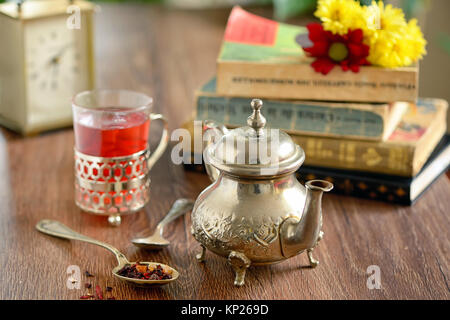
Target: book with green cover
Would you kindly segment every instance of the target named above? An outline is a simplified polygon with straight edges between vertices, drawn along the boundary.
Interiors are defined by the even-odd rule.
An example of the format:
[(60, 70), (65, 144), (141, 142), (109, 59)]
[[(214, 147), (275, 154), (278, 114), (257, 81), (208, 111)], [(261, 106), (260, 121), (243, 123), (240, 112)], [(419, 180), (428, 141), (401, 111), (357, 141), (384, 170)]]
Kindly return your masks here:
[[(264, 99), (263, 112), (271, 127), (281, 129), (293, 134), (306, 134), (323, 136), (346, 137), (358, 139), (385, 140), (393, 131), (408, 107), (408, 103), (401, 102), (388, 104), (384, 103), (353, 103), (314, 101), (292, 101), (269, 99)], [(216, 92), (216, 79), (213, 78), (196, 92), (196, 120), (214, 120), (229, 126), (242, 126), (246, 124), (246, 120), (251, 111), (250, 104), (250, 98), (245, 98), (220, 96)]]
[(217, 62), (217, 92), (221, 95), (237, 97), (313, 100), (384, 102), (401, 101), (407, 101), (414, 102), (417, 98), (418, 70), (417, 66), (390, 69), (373, 66), (361, 66), (359, 73), (345, 72), (339, 68), (335, 68), (326, 75), (315, 72), (310, 65), (313, 59), (305, 55), (304, 51), (296, 41), (296, 37), (307, 37), (307, 31), (305, 27), (286, 24), (281, 23), (252, 14), (237, 6), (232, 9), (226, 28), (222, 46)]

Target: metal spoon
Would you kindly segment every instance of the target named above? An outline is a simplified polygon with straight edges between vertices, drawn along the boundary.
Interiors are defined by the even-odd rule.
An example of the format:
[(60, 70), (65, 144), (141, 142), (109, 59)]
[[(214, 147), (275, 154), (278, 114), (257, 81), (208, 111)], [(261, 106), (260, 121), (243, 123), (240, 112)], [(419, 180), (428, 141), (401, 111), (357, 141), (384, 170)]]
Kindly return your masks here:
[(171, 243), (166, 239), (163, 236), (164, 227), (169, 223), (188, 212), (192, 210), (194, 203), (192, 200), (184, 199), (179, 199), (175, 201), (170, 210), (166, 215), (158, 224), (154, 232), (151, 236), (144, 238), (138, 238), (131, 240), (134, 245), (148, 249), (157, 250), (162, 249)]
[(156, 280), (147, 280), (130, 278), (119, 275), (118, 272), (125, 266), (133, 264), (137, 262), (129, 262), (123, 254), (116, 248), (106, 243), (99, 241), (78, 233), (58, 221), (50, 220), (41, 220), (36, 224), (36, 229), (43, 233), (53, 236), (61, 238), (83, 241), (103, 247), (114, 253), (118, 261), (118, 266), (113, 269), (112, 272), (114, 276), (123, 281), (144, 287), (156, 285), (164, 285), (176, 280), (179, 276), (179, 272), (170, 266), (156, 262), (139, 262), (139, 264), (146, 264), (149, 266), (155, 266), (160, 265), (164, 270), (172, 272), (172, 279)]

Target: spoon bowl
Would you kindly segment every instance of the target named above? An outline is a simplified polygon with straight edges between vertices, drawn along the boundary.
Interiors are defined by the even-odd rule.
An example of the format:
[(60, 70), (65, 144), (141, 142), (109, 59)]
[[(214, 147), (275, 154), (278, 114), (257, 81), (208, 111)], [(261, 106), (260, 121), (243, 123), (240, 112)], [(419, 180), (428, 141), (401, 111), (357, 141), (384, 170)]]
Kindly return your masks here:
[(144, 248), (150, 250), (160, 250), (166, 247), (170, 244), (170, 242), (158, 234), (154, 234), (145, 238), (140, 238), (132, 239), (132, 243), (136, 246), (142, 248)]
[(175, 201), (168, 213), (165, 216), (158, 224), (153, 234), (148, 237), (142, 238), (137, 238), (130, 240), (133, 244), (139, 247), (151, 250), (159, 250), (164, 248), (171, 243), (166, 239), (163, 236), (164, 227), (169, 223), (188, 212), (191, 211), (194, 205), (194, 201), (187, 199), (182, 198)]
[(103, 247), (114, 253), (119, 265), (112, 269), (112, 272), (115, 277), (125, 282), (142, 287), (159, 286), (171, 283), (179, 278), (179, 272), (170, 266), (157, 262), (139, 262), (139, 264), (144, 264), (154, 266), (160, 265), (165, 270), (171, 270), (171, 279), (151, 280), (131, 278), (119, 275), (119, 271), (125, 266), (134, 264), (133, 262), (129, 262), (123, 254), (117, 249), (111, 245), (94, 239), (78, 233), (58, 221), (50, 220), (42, 220), (37, 223), (36, 229), (41, 232), (56, 237), (67, 239), (83, 241)]

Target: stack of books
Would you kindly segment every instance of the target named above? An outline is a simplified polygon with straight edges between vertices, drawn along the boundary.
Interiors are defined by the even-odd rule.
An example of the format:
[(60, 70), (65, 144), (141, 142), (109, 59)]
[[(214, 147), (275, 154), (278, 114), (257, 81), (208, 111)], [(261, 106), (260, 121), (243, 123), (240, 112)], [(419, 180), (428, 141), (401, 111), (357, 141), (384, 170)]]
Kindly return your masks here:
[(316, 73), (310, 65), (311, 61), (295, 40), (307, 32), (306, 28), (279, 23), (249, 13), (236, 6), (232, 11), (226, 29), (222, 48), (218, 58), (217, 75), (196, 92), (196, 105), (195, 120), (214, 120), (230, 127), (244, 126), (249, 115), (251, 98), (262, 98), (264, 102), (262, 111), (271, 127), (284, 130), (305, 150), (306, 159), (298, 174), (299, 180), (324, 179), (336, 184), (333, 192), (405, 204), (412, 204), (450, 164), (450, 145), (446, 130), (447, 102), (441, 99), (417, 98), (418, 67), (389, 69), (365, 65), (358, 73), (342, 71), (336, 68), (326, 75)]

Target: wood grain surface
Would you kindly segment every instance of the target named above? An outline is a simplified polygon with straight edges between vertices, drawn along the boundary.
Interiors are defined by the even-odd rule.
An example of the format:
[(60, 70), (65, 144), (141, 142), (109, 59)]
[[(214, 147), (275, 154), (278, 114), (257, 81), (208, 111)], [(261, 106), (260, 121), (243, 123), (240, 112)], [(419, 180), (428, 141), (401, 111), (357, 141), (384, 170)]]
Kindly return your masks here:
[[(244, 288), (233, 287), (234, 274), (224, 259), (208, 252), (206, 264), (198, 264), (194, 257), (199, 246), (190, 234), (190, 216), (182, 217), (166, 228), (166, 236), (173, 243), (166, 249), (158, 252), (144, 251), (133, 246), (129, 239), (148, 234), (178, 197), (195, 198), (209, 183), (208, 178), (200, 173), (188, 172), (170, 162), (170, 149), (152, 170), (152, 200), (145, 210), (124, 218), (120, 228), (108, 227), (105, 218), (82, 213), (74, 204), (73, 151), (73, 131), (69, 129), (52, 132), (33, 137), (23, 138), (5, 129), (0, 130), (0, 299), (77, 299), (91, 290), (83, 288), (84, 283), (113, 287), (112, 295), (118, 299), (412, 299), (450, 299), (449, 278), (450, 182), (444, 174), (413, 207), (405, 207), (334, 195), (325, 195), (323, 205), (325, 238), (314, 252), (321, 264), (315, 269), (308, 268), (306, 255), (302, 255), (273, 266), (249, 268)], [(179, 127), (192, 113), (194, 90), (213, 75), (228, 10), (192, 11), (173, 11), (160, 7), (140, 5), (121, 6), (104, 4), (97, 15), (96, 29), (97, 86), (101, 88), (129, 88), (147, 93), (155, 98), (154, 110), (169, 116), (171, 129)], [(110, 270), (116, 265), (114, 256), (102, 248), (79, 242), (53, 238), (39, 233), (33, 227), (42, 218), (57, 219), (77, 231), (116, 246), (132, 261), (157, 261), (170, 264), (181, 272), (180, 280), (165, 287), (150, 289), (133, 288), (112, 278)], [(66, 283), (69, 276), (66, 271), (71, 264), (95, 274), (93, 278), (82, 278), (82, 290), (68, 289)], [(366, 269), (372, 265), (380, 266), (382, 289), (369, 290), (366, 284), (368, 276)], [(155, 126), (152, 140), (157, 141), (159, 128)]]

